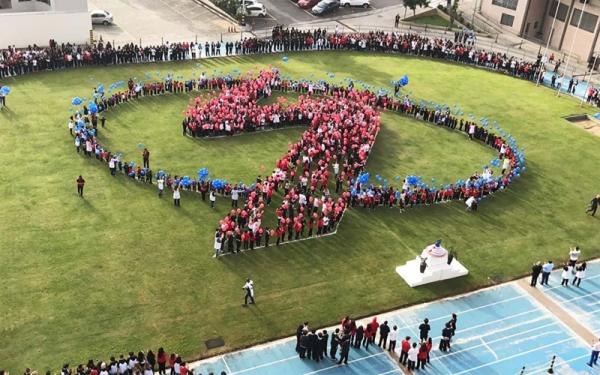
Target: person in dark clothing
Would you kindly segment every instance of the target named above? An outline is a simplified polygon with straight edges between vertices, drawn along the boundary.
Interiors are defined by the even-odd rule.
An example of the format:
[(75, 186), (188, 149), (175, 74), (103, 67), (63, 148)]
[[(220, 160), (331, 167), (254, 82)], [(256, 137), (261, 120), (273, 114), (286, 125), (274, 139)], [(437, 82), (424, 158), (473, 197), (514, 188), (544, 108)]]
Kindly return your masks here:
[(531, 281), (530, 285), (533, 287), (535, 287), (537, 285), (537, 281), (539, 276), (542, 271), (542, 266), (540, 261), (539, 261), (534, 264), (533, 264), (532, 268)]
[(317, 353), (318, 342), (318, 338), (315, 329), (308, 334), (309, 340), (309, 344), (307, 357), (314, 360), (319, 361), (319, 357)]
[(449, 347), (449, 343), (452, 333), (452, 331), (450, 327), (450, 323), (447, 323), (442, 331), (439, 347), (439, 351), (447, 352), (447, 351)]
[(307, 331), (303, 329), (300, 339), (299, 351), (299, 355), (301, 359), (305, 359), (306, 358), (306, 354), (310, 344), (309, 342), (309, 338), (307, 335)]
[(380, 346), (381, 348), (383, 343), (383, 349), (386, 349), (388, 335), (390, 331), (390, 328), (387, 321), (383, 321), (385, 322), (379, 327), (379, 334), (380, 336), (378, 344), (379, 348)]
[(336, 357), (337, 349), (340, 343), (340, 330), (341, 329), (337, 328), (331, 337), (330, 350), (330, 354), (329, 352), (330, 358), (334, 360), (338, 359)]
[(106, 127), (105, 126), (106, 119), (104, 115), (101, 115), (100, 120), (102, 128)]
[(78, 195), (83, 198), (83, 193), (85, 182), (85, 181), (81, 175), (80, 174), (77, 180), (76, 179)]
[(350, 347), (350, 341), (348, 336), (346, 335), (345, 334), (340, 343), (340, 347), (341, 353), (340, 351), (341, 356), (339, 362), (338, 360), (338, 364), (343, 364), (341, 363), (347, 364), (348, 362), (348, 358)]
[(327, 350), (328, 343), (329, 339), (329, 336), (327, 330), (323, 330), (322, 332), (321, 343), (321, 355), (320, 359), (322, 360), (328, 355)]
[(600, 194), (598, 194), (591, 200), (590, 205), (586, 211), (586, 213), (591, 213), (591, 216), (595, 216), (596, 210), (597, 212), (598, 205), (600, 202)]
[(145, 149), (144, 147), (143, 154), (143, 167), (145, 168), (149, 168), (149, 160), (150, 154), (146, 147)]
[(451, 334), (450, 339), (448, 343), (448, 348), (450, 348), (450, 346), (452, 339), (455, 334), (457, 323), (457, 314), (453, 313), (452, 314), (451, 320), (447, 323), (451, 325), (450, 326)]
[(364, 335), (364, 329), (362, 325), (358, 327), (358, 328), (355, 335), (354, 347), (356, 348), (360, 348)]
[(423, 322), (419, 327), (420, 335), (420, 340), (422, 341), (427, 340), (428, 336), (428, 334), (431, 328), (429, 324), (429, 321), (426, 317)]
[(296, 336), (297, 340), (296, 347), (295, 349), (297, 353), (300, 353), (300, 343), (304, 328), (304, 325), (302, 324), (300, 325), (299, 325), (296, 332)]

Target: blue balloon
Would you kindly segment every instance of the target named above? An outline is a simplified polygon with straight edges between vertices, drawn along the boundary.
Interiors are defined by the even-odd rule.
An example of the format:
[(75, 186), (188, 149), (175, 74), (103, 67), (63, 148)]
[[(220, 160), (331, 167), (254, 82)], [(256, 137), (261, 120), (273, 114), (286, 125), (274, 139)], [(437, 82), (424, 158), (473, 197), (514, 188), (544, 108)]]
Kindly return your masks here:
[(74, 97), (72, 100), (72, 105), (82, 105), (80, 104), (84, 101), (82, 99), (78, 97)]
[(136, 146), (140, 149), (144, 148), (144, 144), (142, 143), (140, 143)]
[(1, 92), (3, 96), (7, 96), (10, 92), (11, 90), (9, 86), (2, 86), (0, 89), (0, 94)]
[(289, 58), (286, 56), (285, 55), (282, 59), (283, 62), (288, 62)]
[(89, 110), (91, 114), (96, 114), (98, 112), (98, 108), (94, 101), (90, 101), (89, 104)]
[(103, 92), (104, 94), (104, 86), (101, 84), (99, 84), (97, 88), (97, 92), (102, 94)]

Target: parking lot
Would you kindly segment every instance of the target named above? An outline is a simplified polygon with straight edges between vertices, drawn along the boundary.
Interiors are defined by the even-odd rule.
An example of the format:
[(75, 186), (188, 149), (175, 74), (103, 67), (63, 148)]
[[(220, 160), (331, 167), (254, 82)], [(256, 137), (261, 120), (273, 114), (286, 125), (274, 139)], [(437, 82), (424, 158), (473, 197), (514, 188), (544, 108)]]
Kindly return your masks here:
[[(114, 15), (114, 25), (93, 25), (95, 37), (121, 45), (132, 42), (144, 45), (161, 43), (168, 41), (195, 41), (232, 40), (240, 38), (240, 33), (229, 33), (231, 27), (241, 32), (241, 28), (229, 19), (218, 14), (205, 4), (206, 0), (89, 0), (89, 10), (106, 10)], [(359, 17), (397, 4), (397, 0), (370, 0), (370, 8), (354, 7), (344, 7), (322, 16), (314, 16), (309, 9), (301, 9), (293, 0), (260, 0), (267, 8), (267, 17), (248, 17), (247, 21), (256, 35), (263, 36), (264, 32), (277, 25), (317, 24), (331, 26), (349, 27), (342, 19)]]
[[(223, 33), (224, 38), (228, 38), (228, 28), (233, 25), (230, 21), (219, 16), (210, 10), (199, 1), (189, 0), (89, 0), (88, 10), (102, 9), (112, 13), (114, 17), (114, 24), (105, 26), (101, 25), (94, 25), (93, 27), (96, 37), (102, 36), (105, 41), (115, 41), (117, 45), (132, 42), (139, 43), (141, 38), (143, 44), (159, 43), (163, 41), (195, 41), (218, 40)], [(229, 36), (239, 38), (239, 34)]]
[(262, 29), (271, 27), (277, 25), (288, 25), (302, 23), (324, 21), (322, 22), (333, 21), (340, 18), (358, 16), (362, 13), (395, 5), (399, 5), (397, 0), (370, 0), (371, 6), (366, 9), (359, 7), (340, 8), (333, 12), (323, 16), (316, 16), (311, 13), (309, 9), (301, 9), (293, 0), (261, 0), (267, 9), (269, 17), (252, 19), (253, 29)]

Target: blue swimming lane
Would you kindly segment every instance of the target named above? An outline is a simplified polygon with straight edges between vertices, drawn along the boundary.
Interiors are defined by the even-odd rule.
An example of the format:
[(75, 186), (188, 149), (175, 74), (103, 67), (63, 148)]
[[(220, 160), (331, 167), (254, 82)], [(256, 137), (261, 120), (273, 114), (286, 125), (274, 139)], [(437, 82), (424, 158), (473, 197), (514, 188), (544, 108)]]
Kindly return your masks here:
[[(595, 374), (585, 363), (589, 354), (588, 346), (574, 335), (561, 323), (535, 302), (517, 284), (506, 284), (501, 286), (458, 297), (421, 305), (378, 316), (380, 322), (387, 320), (391, 326), (399, 326), (400, 337), (409, 336), (414, 340), (418, 335), (418, 326), (425, 317), (429, 318), (432, 329), (430, 335), (434, 340), (434, 349), (431, 355), (431, 362), (426, 370), (420, 372), (431, 374), (463, 374), (500, 375), (519, 374), (522, 367), (526, 367), (525, 374), (546, 374), (551, 358), (556, 354), (555, 374)], [(402, 374), (390, 356), (377, 347), (370, 347), (368, 351), (363, 349), (351, 349), (349, 366), (339, 366), (328, 358), (319, 363), (299, 359), (295, 352), (295, 337), (265, 345), (229, 354), (200, 363), (195, 369), (196, 373), (206, 375), (211, 371), (218, 375), (223, 370), (230, 374), (274, 375), (317, 374), (327, 375), (348, 374)], [(449, 352), (443, 354), (437, 348), (443, 326), (449, 320), (452, 313), (458, 314), (457, 330)], [(579, 294), (567, 297), (560, 295), (552, 289), (551, 293), (556, 293), (559, 298), (580, 298), (571, 300), (582, 304), (596, 302)], [(595, 280), (584, 280), (590, 289)], [(600, 290), (597, 284), (595, 290)]]

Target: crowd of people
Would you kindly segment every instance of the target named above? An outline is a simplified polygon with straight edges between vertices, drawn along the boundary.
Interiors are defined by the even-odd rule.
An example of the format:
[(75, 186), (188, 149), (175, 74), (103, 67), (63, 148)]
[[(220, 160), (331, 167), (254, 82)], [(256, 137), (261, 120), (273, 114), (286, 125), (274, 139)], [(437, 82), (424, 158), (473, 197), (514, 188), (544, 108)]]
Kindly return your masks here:
[[(426, 317), (418, 327), (419, 337), (404, 336), (403, 338), (397, 325), (390, 325), (387, 320), (380, 324), (375, 316), (368, 324), (362, 324), (347, 316), (341, 322), (340, 326), (329, 333), (326, 329), (318, 330), (310, 328), (308, 322), (299, 325), (296, 331), (296, 345), (295, 349), (301, 359), (313, 360), (319, 362), (328, 358), (340, 364), (348, 364), (349, 350), (368, 350), (370, 345), (375, 345), (397, 356), (400, 364), (404, 366), (409, 370), (425, 369), (430, 360), (430, 354), (433, 349), (433, 339), (430, 335), (431, 327)], [(443, 352), (450, 351), (452, 339), (455, 335), (457, 327), (457, 315), (453, 313), (447, 323), (445, 323), (440, 335), (438, 349)]]
[[(204, 73), (196, 79), (179, 80), (169, 75), (165, 81), (140, 83), (130, 80), (121, 84), (123, 90), (110, 93), (95, 89), (93, 102), (84, 105), (69, 118), (69, 130), (74, 137), (76, 151), (106, 163), (112, 175), (123, 174), (135, 180), (150, 183), (156, 178), (159, 197), (167, 189), (172, 191), (175, 207), (181, 206), (181, 190), (197, 192), (214, 207), (218, 196), (230, 198), (232, 209), (215, 230), (215, 255), (238, 252), (258, 247), (327, 234), (334, 232), (347, 207), (390, 207), (402, 210), (421, 204), (431, 204), (460, 199), (464, 200), (469, 210), (474, 211), (482, 198), (508, 186), (524, 169), (524, 158), (510, 135), (506, 139), (494, 133), (491, 126), (453, 115), (449, 108), (431, 107), (425, 103), (416, 103), (407, 96), (396, 96), (355, 89), (353, 81), (346, 86), (326, 82), (296, 81), (282, 78), (275, 68), (236, 76), (208, 77)], [(222, 180), (173, 175), (161, 170), (156, 173), (150, 167), (148, 149), (142, 152), (143, 165), (127, 161), (119, 154), (114, 154), (99, 143), (98, 134), (105, 125), (104, 110), (143, 97), (192, 90), (212, 91), (211, 95), (198, 96), (186, 110), (182, 124), (184, 135), (196, 137), (229, 136), (246, 132), (300, 125), (306, 128), (299, 141), (289, 144), (288, 152), (281, 157), (270, 174), (258, 177), (252, 185), (228, 183)], [(488, 166), (468, 178), (449, 185), (430, 186), (417, 177), (395, 178), (398, 186), (380, 178), (372, 182), (363, 169), (380, 128), (379, 111), (383, 109), (393, 111), (440, 126), (461, 131), (470, 139), (498, 150), (497, 166), (503, 165), (499, 176)], [(282, 100), (270, 105), (260, 105), (259, 100), (270, 96), (274, 90), (298, 92), (298, 103), (286, 103)], [(275, 193), (283, 200), (275, 209), (278, 223), (271, 228), (262, 225), (265, 207), (271, 205)]]
[[(168, 42), (158, 45), (148, 45), (144, 46), (132, 43), (114, 47), (110, 42), (99, 41), (95, 44), (77, 45), (66, 43), (59, 44), (50, 39), (48, 47), (33, 45), (19, 49), (12, 45), (0, 51), (0, 78), (32, 73), (42, 70), (51, 70), (76, 67), (87, 65), (100, 65), (195, 59), (218, 56), (240, 55), (294, 51), (321, 50), (347, 50), (370, 51), (408, 54), (443, 59), (480, 66), (499, 71), (533, 81), (540, 79), (546, 70), (540, 54), (535, 61), (512, 56), (500, 51), (485, 50), (476, 46), (474, 39), (466, 34), (456, 33), (453, 38), (431, 37), (410, 33), (376, 31), (360, 33), (343, 33), (337, 30), (330, 32), (324, 29), (302, 30), (291, 28), (275, 27), (269, 37), (263, 38), (249, 37), (236, 41), (193, 42), (173, 43)], [(588, 91), (589, 103), (600, 104), (597, 98), (597, 89), (591, 87)]]
[[(168, 354), (161, 346), (155, 354), (152, 350), (137, 352), (130, 352), (126, 355), (121, 354), (118, 358), (112, 355), (108, 361), (102, 360), (94, 360), (90, 359), (85, 365), (81, 363), (75, 368), (68, 363), (63, 364), (59, 375), (153, 375), (157, 373), (160, 375), (178, 375), (202, 375), (202, 373), (196, 373), (178, 354), (174, 353)], [(23, 375), (38, 375), (37, 371), (26, 368)], [(9, 375), (8, 371), (0, 369), (0, 375)], [(227, 375), (225, 371), (221, 371), (219, 375)], [(49, 369), (45, 374), (52, 375), (52, 373)], [(210, 371), (207, 375), (218, 375)]]

